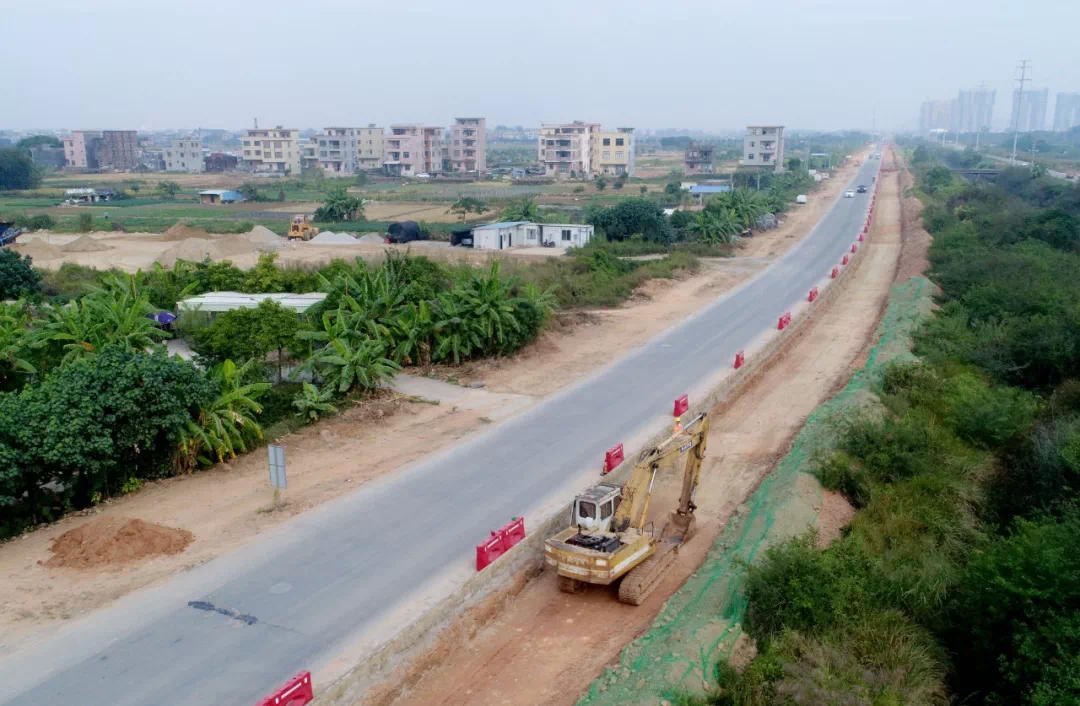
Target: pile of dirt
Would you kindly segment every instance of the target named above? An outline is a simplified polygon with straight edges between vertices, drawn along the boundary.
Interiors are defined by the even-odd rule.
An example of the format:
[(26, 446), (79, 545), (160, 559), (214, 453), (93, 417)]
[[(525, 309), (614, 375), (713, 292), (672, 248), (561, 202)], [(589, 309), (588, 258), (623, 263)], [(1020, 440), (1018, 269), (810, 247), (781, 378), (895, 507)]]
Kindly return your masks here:
[(205, 239), (191, 238), (183, 241), (165, 251), (154, 261), (169, 269), (179, 260), (185, 260), (191, 262), (201, 262), (208, 258), (215, 261), (224, 258), (222, 253), (213, 242)]
[(194, 538), (193, 534), (186, 530), (171, 528), (137, 519), (121, 518), (99, 518), (66, 532), (55, 539), (51, 547), (52, 556), (45, 565), (54, 568), (93, 568), (122, 564), (158, 555), (174, 555), (184, 551)]
[(88, 234), (86, 234), (60, 248), (64, 252), (97, 252), (111, 249), (111, 247), (94, 239)]
[(223, 255), (228, 256), (234, 256), (248, 254), (256, 251), (256, 245), (250, 241), (246, 234), (234, 234), (226, 236), (215, 241), (214, 244)]
[(332, 245), (337, 244), (356, 244), (357, 240), (351, 234), (343, 232), (337, 233), (327, 231), (317, 234), (310, 242), (317, 244), (324, 245), (328, 244)]
[(59, 259), (63, 259), (63, 252), (54, 246), (44, 241), (35, 239), (24, 243), (16, 244), (13, 248), (18, 254), (29, 256), (35, 260), (40, 261)]
[(213, 236), (203, 229), (193, 228), (178, 222), (168, 229), (163, 235), (163, 240), (167, 242), (177, 242), (192, 239), (211, 239)]
[(284, 247), (287, 243), (287, 238), (278, 235), (264, 226), (260, 225), (256, 225), (252, 230), (247, 233), (245, 237), (254, 245), (256, 250), (265, 251), (276, 250)]
[(385, 236), (379, 233), (366, 233), (357, 239), (357, 242), (364, 243), (385, 244), (386, 240)]

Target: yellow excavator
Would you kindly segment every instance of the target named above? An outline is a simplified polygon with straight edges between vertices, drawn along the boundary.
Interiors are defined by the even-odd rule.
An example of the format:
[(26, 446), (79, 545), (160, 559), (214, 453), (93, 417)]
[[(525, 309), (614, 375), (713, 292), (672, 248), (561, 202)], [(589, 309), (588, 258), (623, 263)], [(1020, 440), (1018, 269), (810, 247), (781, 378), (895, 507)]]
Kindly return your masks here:
[[(692, 536), (695, 527), (694, 498), (706, 449), (709, 421), (703, 412), (655, 448), (643, 450), (626, 484), (622, 486), (602, 483), (593, 486), (575, 498), (572, 510), (571, 526), (545, 541), (545, 561), (557, 569), (560, 590), (579, 594), (588, 584), (609, 585), (619, 581), (618, 596), (621, 602), (639, 606), (663, 576), (676, 557), (679, 546)], [(683, 452), (687, 454), (678, 506), (659, 531), (647, 516), (656, 477), (665, 458)]]

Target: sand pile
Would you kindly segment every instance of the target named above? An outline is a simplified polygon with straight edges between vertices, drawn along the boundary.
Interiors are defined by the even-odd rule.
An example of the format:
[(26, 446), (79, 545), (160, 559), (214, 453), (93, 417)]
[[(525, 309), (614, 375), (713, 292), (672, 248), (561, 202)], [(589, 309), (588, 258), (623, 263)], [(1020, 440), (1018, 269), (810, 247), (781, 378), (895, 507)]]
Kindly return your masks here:
[(45, 564), (50, 567), (79, 568), (91, 568), (121, 564), (158, 555), (173, 555), (182, 552), (193, 540), (195, 536), (191, 532), (150, 523), (137, 519), (115, 518), (99, 518), (64, 533), (54, 540), (51, 549), (52, 556)]
[(278, 235), (264, 226), (258, 225), (246, 234), (247, 239), (256, 246), (257, 249), (262, 250), (278, 249), (286, 245), (286, 238)]
[(111, 247), (94, 239), (88, 233), (71, 242), (61, 247), (62, 252), (72, 252), (76, 253), (85, 252), (97, 252), (111, 249)]
[(163, 235), (163, 240), (167, 242), (177, 242), (189, 239), (209, 239), (214, 237), (204, 230), (190, 227), (178, 222), (168, 229)]
[(48, 243), (41, 240), (36, 239), (23, 243), (18, 243), (11, 247), (20, 254), (29, 256), (33, 259), (39, 261), (58, 259), (62, 259), (64, 254), (60, 249)]
[(322, 245), (329, 244), (356, 244), (357, 240), (349, 233), (336, 233), (327, 231), (320, 233), (309, 242)]
[(386, 244), (386, 239), (384, 235), (377, 233), (366, 233), (357, 239), (357, 242), (366, 243)]
[(200, 262), (208, 258), (212, 260), (219, 260), (224, 257), (222, 253), (213, 242), (204, 239), (192, 238), (183, 241), (165, 251), (154, 261), (167, 268), (173, 267), (178, 260), (185, 260), (191, 262)]
[(257, 249), (256, 245), (249, 240), (246, 234), (234, 234), (223, 237), (217, 240), (213, 243), (224, 256), (234, 256), (254, 253)]

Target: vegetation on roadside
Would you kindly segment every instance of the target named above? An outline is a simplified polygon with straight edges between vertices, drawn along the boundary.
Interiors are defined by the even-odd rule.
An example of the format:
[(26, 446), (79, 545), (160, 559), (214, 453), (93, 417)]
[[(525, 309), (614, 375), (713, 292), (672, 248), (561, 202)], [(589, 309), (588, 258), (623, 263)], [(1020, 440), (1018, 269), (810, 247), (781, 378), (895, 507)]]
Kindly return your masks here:
[(922, 146), (913, 156), (925, 225), (933, 235), (930, 275), (940, 288), (940, 309), (921, 325), (914, 339), (920, 362), (891, 365), (882, 380), (879, 405), (853, 416), (842, 426), (836, 449), (817, 460), (821, 483), (844, 494), (858, 510), (845, 535), (822, 552), (810, 534), (774, 547), (749, 572), (745, 629), (758, 642), (759, 654), (741, 674), (724, 665), (716, 665), (721, 691), (703, 698), (684, 697), (682, 702), (764, 706), (795, 703), (1048, 705), (1080, 703), (1080, 497), (1080, 316), (1075, 303), (1080, 292), (1074, 273), (1080, 265), (1080, 188), (1020, 170), (1006, 170), (993, 185), (963, 183), (941, 169), (934, 152)]

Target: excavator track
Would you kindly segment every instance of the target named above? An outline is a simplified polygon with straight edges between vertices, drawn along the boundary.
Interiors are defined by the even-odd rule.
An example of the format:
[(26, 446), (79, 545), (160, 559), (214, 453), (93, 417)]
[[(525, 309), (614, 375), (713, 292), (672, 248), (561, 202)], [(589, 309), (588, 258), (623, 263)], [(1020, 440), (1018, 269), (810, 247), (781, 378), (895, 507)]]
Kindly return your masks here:
[(626, 574), (620, 582), (618, 596), (620, 602), (633, 605), (641, 605), (663, 577), (677, 555), (677, 545), (666, 542), (662, 542), (650, 557)]

